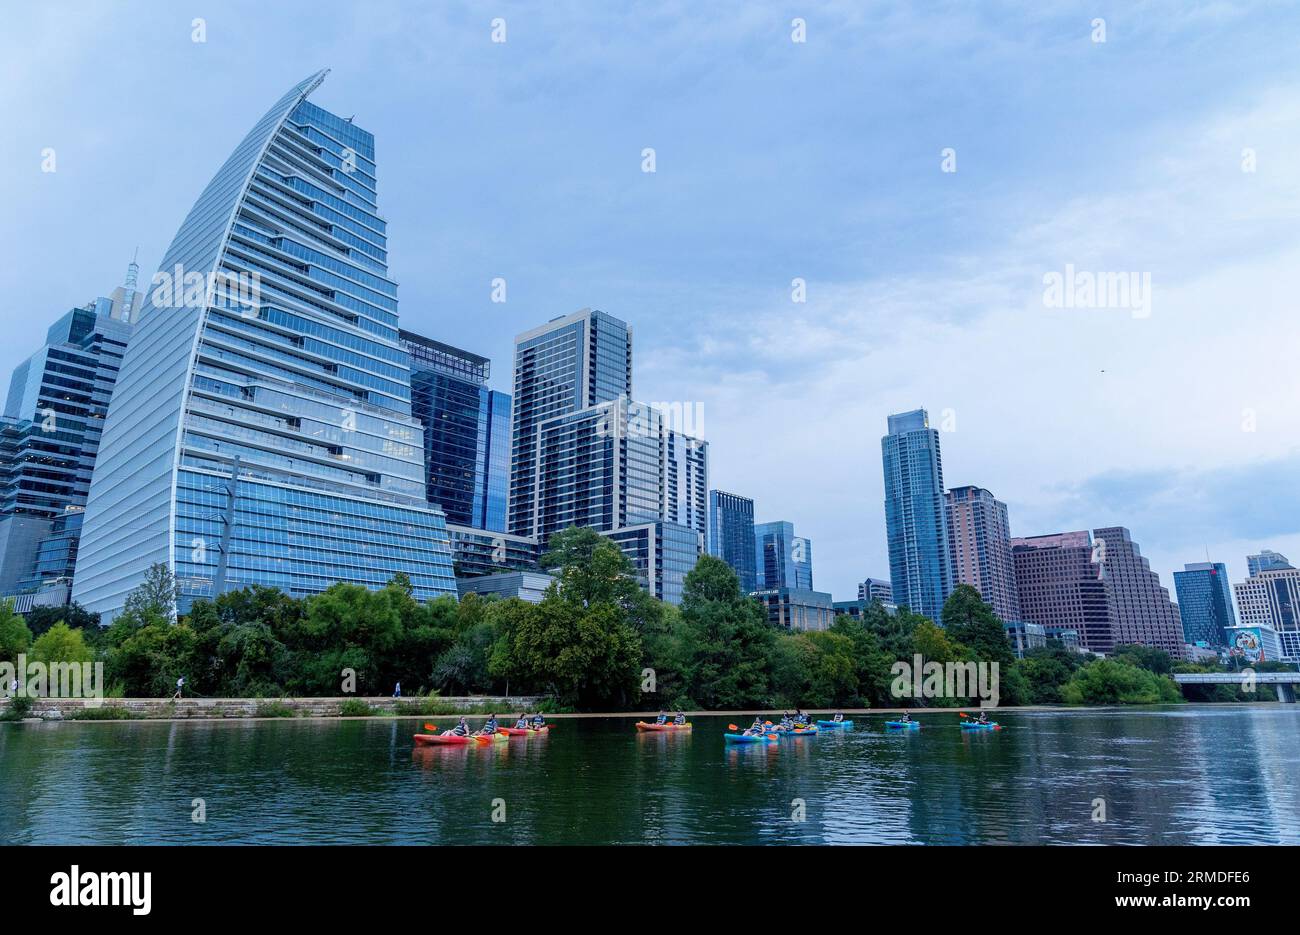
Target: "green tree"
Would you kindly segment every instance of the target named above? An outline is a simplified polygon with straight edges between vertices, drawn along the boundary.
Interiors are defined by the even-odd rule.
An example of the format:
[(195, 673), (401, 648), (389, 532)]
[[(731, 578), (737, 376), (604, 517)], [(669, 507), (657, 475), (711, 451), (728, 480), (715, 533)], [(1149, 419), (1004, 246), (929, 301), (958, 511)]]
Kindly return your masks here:
[(1157, 648), (1136, 644), (1125, 644), (1116, 647), (1112, 657), (1119, 661), (1123, 661), (1161, 675), (1169, 675), (1173, 669), (1172, 660), (1168, 653)]
[(30, 655), (33, 660), (48, 664), (61, 662), (70, 663), (92, 662), (94, 654), (87, 645), (80, 629), (71, 629), (67, 624), (60, 622), (52, 626), (36, 639), (31, 648)]
[(988, 604), (984, 602), (977, 589), (967, 584), (958, 584), (945, 602), (940, 616), (944, 629), (952, 640), (968, 648), (973, 654), (976, 661), (996, 662), (1008, 669), (1014, 664), (1015, 658), (1003, 623)]
[(1182, 700), (1181, 692), (1171, 678), (1156, 674), (1146, 669), (1113, 659), (1101, 659), (1082, 666), (1061, 689), (1062, 698), (1068, 704), (1104, 705), (1174, 703)]
[(75, 601), (65, 606), (36, 606), (26, 616), (28, 625), (34, 637), (39, 637), (57, 623), (64, 622), (71, 628), (92, 631), (97, 630), (100, 620), (100, 614), (88, 611)]
[(681, 607), (681, 663), (684, 695), (698, 705), (714, 709), (763, 707), (770, 697), (770, 665), (776, 642), (776, 635), (762, 606), (741, 592), (735, 572), (718, 557), (704, 555), (686, 576)]
[(14, 603), (13, 599), (0, 599), (0, 660), (16, 663), (16, 657), (27, 650), (32, 641), (32, 634), (22, 616), (15, 614), (13, 609)]

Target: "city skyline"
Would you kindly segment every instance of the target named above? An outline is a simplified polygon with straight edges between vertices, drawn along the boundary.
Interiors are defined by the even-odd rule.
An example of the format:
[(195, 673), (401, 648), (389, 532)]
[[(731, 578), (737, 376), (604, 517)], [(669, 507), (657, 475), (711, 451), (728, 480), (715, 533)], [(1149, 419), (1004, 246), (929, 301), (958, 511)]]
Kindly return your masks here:
[[(308, 38), (308, 51), (339, 69), (320, 102), (335, 113), (356, 114), (379, 139), (385, 210), (402, 235), (394, 238), (393, 276), (402, 282), (403, 326), (498, 361), (492, 387), (501, 390), (513, 334), (584, 306), (601, 308), (638, 329), (638, 399), (701, 401), (712, 458), (710, 484), (753, 496), (760, 517), (785, 516), (818, 545), (818, 585), (847, 598), (864, 576), (884, 576), (888, 568), (873, 429), (833, 460), (814, 455), (820, 482), (800, 484), (808, 450), (849, 425), (880, 425), (889, 412), (924, 406), (940, 426), (951, 409), (953, 429), (943, 434), (946, 484), (986, 486), (1009, 504), (1013, 537), (1119, 524), (1131, 529), (1167, 589), (1175, 570), (1206, 557), (1227, 563), (1230, 582), (1246, 579), (1245, 556), (1269, 547), (1293, 555), (1300, 547), (1291, 501), (1296, 415), (1283, 410), (1298, 378), (1273, 355), (1294, 343), (1296, 324), (1280, 312), (1290, 264), (1278, 260), (1265, 293), (1244, 286), (1246, 300), (1226, 298), (1252, 264), (1239, 243), (1228, 268), (1192, 274), (1132, 248), (1136, 208), (1112, 223), (1088, 213), (1083, 220), (1119, 235), (1125, 249), (1110, 254), (1073, 244), (1028, 270), (984, 253), (963, 270), (957, 259), (972, 233), (996, 220), (985, 196), (1006, 178), (987, 167), (1009, 153), (940, 109), (926, 132), (908, 131), (894, 144), (910, 153), (905, 188), (932, 213), (967, 204), (979, 223), (958, 220), (944, 228), (951, 241), (938, 260), (925, 261), (916, 231), (906, 238), (914, 249), (886, 248), (876, 267), (839, 251), (817, 266), (789, 232), (770, 229), (758, 260), (728, 272), (727, 287), (698, 289), (728, 264), (717, 250), (692, 259), (659, 246), (641, 261), (632, 246), (664, 243), (664, 213), (704, 178), (718, 152), (691, 151), (690, 135), (715, 108), (740, 101), (746, 131), (759, 132), (752, 101), (733, 87), (710, 84), (703, 103), (687, 110), (689, 131), (623, 122), (607, 135), (577, 116), (562, 126), (579, 137), (557, 155), (540, 154), (527, 179), (550, 178), (544, 197), (520, 207), (501, 156), (474, 171), (493, 139), (517, 139), (519, 77), (490, 80), (481, 94), (508, 119), (486, 119), (440, 161), (428, 194), (417, 189), (426, 130), (400, 119), (419, 94), (404, 86), (423, 61), (383, 28), (356, 34), (338, 29)], [(161, 87), (130, 61), (140, 42), (154, 43), (165, 58), (206, 53), (211, 64), (221, 43), (246, 43), (228, 61), (250, 60), (257, 39), (231, 32), (226, 18), (211, 17), (206, 44), (191, 43), (189, 16), (141, 16), (119, 25), (94, 13), (52, 35), (37, 11), (20, 11), (14, 34), (34, 39), (31, 50), (14, 48), (12, 69), (25, 93), (7, 149), (12, 164), (33, 168), (3, 182), (19, 223), (6, 234), (8, 292), (30, 296), (30, 314), (17, 317), (0, 368), (6, 372), (37, 349), (50, 320), (118, 282), (138, 240), (143, 288), (189, 205), (267, 102), (308, 68), (245, 74), (232, 65), (196, 75), (174, 67), (176, 88)], [(1164, 180), (1138, 207), (1204, 197), (1185, 183), (1186, 160), (1222, 165), (1222, 184), (1254, 184), (1242, 209), (1260, 243), (1276, 233), (1292, 193), (1276, 172), (1290, 146), (1294, 110), (1264, 89), (1238, 122), (1217, 120), (1236, 103), (1218, 95), (1183, 110), (1195, 144), (1149, 130), (1136, 141), (1148, 173)], [(1038, 298), (1040, 274), (1071, 263), (1080, 268), (1154, 268), (1157, 293), (1150, 319), (1115, 310), (1076, 310), (1068, 322), (1030, 302), (1008, 316), (1007, 296)], [(1026, 46), (993, 62), (1004, 70), (1041, 47), (1078, 57), (1103, 51), (1124, 59), (1111, 81), (1141, 70), (1128, 37), (1139, 36), (1148, 55), (1162, 26), (1114, 18), (1110, 41), (1098, 50), (1057, 13), (1032, 16)], [(446, 73), (421, 77), (420, 92), (484, 77), (470, 38), (480, 34), (486, 51), (529, 56), (540, 34), (560, 35), (562, 21), (506, 6), (512, 37), (503, 50), (491, 48), (487, 24), (465, 17), (447, 22), (459, 54)], [(691, 39), (681, 26), (670, 38), (686, 48), (687, 62), (669, 76), (678, 87), (710, 48), (740, 45), (786, 56), (786, 25), (750, 15)], [(871, 282), (891, 282), (903, 317), (865, 373), (845, 383), (845, 367), (863, 332), (880, 327), (882, 307), (860, 298)], [(573, 234), (613, 202), (643, 217), (650, 239), (603, 250)], [(594, 170), (600, 195), (573, 220), (546, 246), (534, 236), (578, 172)], [(1054, 366), (1002, 353), (982, 363), (1008, 372), (981, 383), (953, 354), (987, 353), (1020, 328)], [(1085, 210), (1069, 198), (1047, 196), (1040, 212), (1015, 190), (1021, 232), (1038, 224), (1060, 245), (1063, 221)], [(862, 244), (875, 228), (825, 208), (829, 193), (800, 187), (793, 218), (822, 219)], [(89, 63), (88, 44), (108, 43), (122, 55), (93, 63), (105, 80), (98, 86), (78, 71), (50, 76), (39, 65), (40, 53)], [(833, 42), (836, 29), (870, 33), (870, 25), (826, 6), (810, 9), (811, 40)], [(1257, 27), (1228, 16), (1228, 41), (1182, 98), (1199, 92)], [(837, 174), (830, 187), (893, 218), (900, 206), (875, 186)], [(122, 140), (147, 141), (162, 123), (184, 151), (146, 166)], [(738, 307), (759, 297), (753, 334), (735, 355), (718, 342)], [(894, 76), (937, 56), (952, 34), (930, 38), (906, 63), (892, 57), (879, 68)], [(1144, 125), (1139, 105), (1115, 105), (1116, 127), (1102, 127), (1109, 142)], [(1015, 155), (1044, 179), (1044, 160), (1078, 161), (1049, 144)], [(762, 420), (783, 419), (791, 428), (776, 455), (757, 429)], [(918, 326), (935, 327), (950, 333), (928, 356), (918, 353)], [(439, 227), (443, 219), (470, 233), (476, 264)], [(648, 50), (632, 58), (633, 71), (644, 77), (651, 51), (671, 39), (652, 30)], [(938, 167), (943, 145), (956, 146), (959, 171), (945, 179)], [(714, 322), (686, 334), (682, 326), (702, 300)], [(639, 169), (641, 147), (657, 144), (658, 172), (647, 178)], [(1240, 151), (1250, 143), (1260, 152), (1258, 173), (1239, 172)], [(355, 62), (333, 51), (345, 32), (363, 45)], [(798, 275), (808, 283), (808, 303), (791, 306), (788, 283)], [(1263, 327), (1269, 338), (1237, 354), (1230, 342)], [(1290, 77), (1296, 68), (1267, 56), (1248, 65)], [(490, 281), (499, 274), (508, 282), (508, 302), (490, 304)], [(39, 176), (40, 151), (55, 148), (58, 171)], [(602, 67), (589, 52), (578, 55), (573, 75)], [(1196, 336), (1215, 351), (1213, 368), (1203, 351), (1186, 356)], [(1289, 233), (1266, 257), (1282, 257), (1293, 242)], [(1193, 29), (1189, 20), (1173, 15), (1164, 29)], [(598, 141), (594, 164), (574, 147)], [(1009, 292), (1005, 276), (1019, 269), (1025, 281)], [(1025, 397), (1050, 374), (1050, 393)], [(800, 384), (789, 374), (832, 370)], [(950, 310), (958, 285), (976, 287)], [(385, 50), (399, 52), (391, 68), (376, 60)], [(523, 237), (503, 237), (511, 223), (523, 223)], [(1254, 409), (1255, 431), (1243, 431), (1246, 409)], [(1029, 411), (1008, 421), (1012, 401)], [(415, 227), (419, 211), (439, 221)], [(55, 230), (65, 251), (47, 249)], [(756, 217), (741, 211), (725, 227)], [(781, 58), (774, 71), (801, 68)], [(719, 195), (733, 208), (736, 190)]]

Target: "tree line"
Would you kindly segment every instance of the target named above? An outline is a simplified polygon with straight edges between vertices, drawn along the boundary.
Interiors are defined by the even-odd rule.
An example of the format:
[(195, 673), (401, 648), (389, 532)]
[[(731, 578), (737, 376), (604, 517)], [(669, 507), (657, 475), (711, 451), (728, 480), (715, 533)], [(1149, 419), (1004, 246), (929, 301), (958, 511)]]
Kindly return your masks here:
[[(742, 592), (735, 572), (719, 558), (703, 555), (687, 576), (680, 608), (656, 600), (638, 585), (632, 565), (615, 544), (589, 529), (571, 528), (553, 536), (540, 564), (557, 577), (540, 603), (468, 595), (416, 602), (408, 578), (399, 574), (378, 591), (340, 582), (317, 595), (297, 599), (271, 587), (253, 586), (194, 602), (189, 613), (176, 620), (177, 585), (166, 565), (153, 566), (108, 627), (81, 607), (37, 608), (24, 619), (0, 604), (0, 658), (58, 662), (103, 661), (110, 696), (151, 697), (171, 695), (178, 678), (186, 678), (187, 693), (212, 697), (388, 695), (400, 681), (404, 694), (546, 694), (571, 711), (655, 708), (695, 710), (955, 706), (979, 700), (972, 696), (915, 697), (899, 691), (898, 662), (998, 664), (1000, 704), (1144, 704), (1182, 701), (1168, 654), (1144, 646), (1122, 647), (1103, 660), (1052, 643), (1015, 658), (1002, 623), (973, 587), (962, 585), (946, 600), (939, 623), (901, 607), (891, 614), (877, 601), (858, 619), (841, 616), (826, 631), (786, 632), (769, 625), (765, 608)], [(1258, 700), (1269, 692), (1245, 696), (1234, 686), (1197, 687), (1198, 700)], [(1181, 671), (1218, 671), (1220, 667), (1177, 664)]]

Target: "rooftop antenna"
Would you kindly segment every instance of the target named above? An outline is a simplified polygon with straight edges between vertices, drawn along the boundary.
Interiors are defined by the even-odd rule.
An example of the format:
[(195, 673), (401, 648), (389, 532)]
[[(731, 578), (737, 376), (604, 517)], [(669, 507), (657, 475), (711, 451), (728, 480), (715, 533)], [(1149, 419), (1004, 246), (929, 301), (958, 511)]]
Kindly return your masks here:
[(138, 278), (138, 244), (133, 254), (133, 258), (128, 267), (124, 287), (125, 294), (124, 298), (123, 321), (130, 324), (137, 290)]

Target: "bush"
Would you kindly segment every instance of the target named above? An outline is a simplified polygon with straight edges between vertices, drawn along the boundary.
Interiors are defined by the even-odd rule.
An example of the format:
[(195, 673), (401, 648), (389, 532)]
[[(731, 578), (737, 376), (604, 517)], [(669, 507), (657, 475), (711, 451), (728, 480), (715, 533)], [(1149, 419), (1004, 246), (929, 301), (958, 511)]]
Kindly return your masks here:
[(369, 717), (374, 715), (374, 711), (364, 700), (354, 698), (345, 700), (340, 706), (339, 717)]
[(34, 699), (26, 695), (15, 695), (10, 700), (10, 705), (0, 718), (7, 721), (17, 721), (30, 716), (34, 703)]
[(84, 720), (88, 721), (141, 719), (142, 715), (133, 712), (121, 705), (107, 705), (102, 707), (85, 708), (75, 711), (64, 718), (68, 720)]
[(255, 710), (255, 718), (297, 718), (297, 712), (293, 707), (282, 701), (259, 703)]

